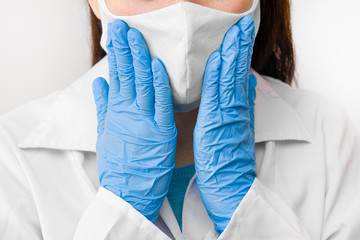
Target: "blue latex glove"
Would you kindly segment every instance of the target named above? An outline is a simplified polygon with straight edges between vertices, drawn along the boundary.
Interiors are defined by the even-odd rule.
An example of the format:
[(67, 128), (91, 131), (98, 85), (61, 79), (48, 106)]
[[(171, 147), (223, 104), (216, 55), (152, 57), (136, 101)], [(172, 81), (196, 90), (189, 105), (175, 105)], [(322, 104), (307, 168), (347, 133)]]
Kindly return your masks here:
[(160, 208), (167, 193), (175, 162), (177, 131), (174, 120), (171, 91), (169, 85), (169, 79), (164, 66), (158, 58), (152, 60), (144, 39), (140, 32), (135, 29), (130, 29), (122, 20), (117, 20), (109, 25), (107, 46), (110, 78), (110, 88), (104, 78), (97, 78), (93, 83), (93, 92), (97, 108), (98, 126), (97, 154), (98, 160), (98, 169), (101, 186), (109, 190), (129, 203), (153, 223), (157, 219)]
[(255, 178), (255, 153), (254, 130), (254, 107), (256, 79), (254, 75), (249, 75), (255, 30), (253, 21), (250, 16), (246, 16), (230, 28), (225, 36), (221, 47), (210, 56), (205, 70), (200, 107), (194, 134), (194, 154), (197, 177), (197, 183), (201, 198), (210, 218), (216, 225), (215, 229), (220, 235), (228, 224), (234, 212), (250, 188)]

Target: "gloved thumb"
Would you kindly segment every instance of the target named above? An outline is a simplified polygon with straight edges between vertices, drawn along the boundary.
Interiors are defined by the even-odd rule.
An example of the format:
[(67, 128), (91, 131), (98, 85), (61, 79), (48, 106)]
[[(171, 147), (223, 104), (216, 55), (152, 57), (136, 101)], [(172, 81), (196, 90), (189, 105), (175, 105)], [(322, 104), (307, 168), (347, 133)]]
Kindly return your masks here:
[(98, 123), (97, 132), (99, 135), (103, 133), (105, 125), (105, 116), (106, 116), (108, 100), (109, 86), (105, 79), (101, 77), (94, 79), (93, 84), (94, 85), (92, 85), (94, 98), (97, 110), (97, 115)]

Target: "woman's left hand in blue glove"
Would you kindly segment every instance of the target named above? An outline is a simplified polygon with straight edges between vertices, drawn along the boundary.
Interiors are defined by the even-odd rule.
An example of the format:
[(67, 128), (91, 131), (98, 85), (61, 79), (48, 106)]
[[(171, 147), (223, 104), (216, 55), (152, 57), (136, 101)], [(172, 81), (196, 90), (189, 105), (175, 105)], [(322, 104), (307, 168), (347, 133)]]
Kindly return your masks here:
[(250, 188), (255, 178), (254, 106), (256, 79), (254, 75), (249, 75), (255, 34), (254, 22), (250, 16), (245, 16), (235, 25), (230, 28), (225, 36), (221, 47), (210, 56), (205, 70), (201, 101), (197, 122), (194, 131), (194, 154), (197, 177), (197, 183), (202, 200), (211, 220), (216, 224), (215, 230), (220, 234), (224, 231), (236, 209)]

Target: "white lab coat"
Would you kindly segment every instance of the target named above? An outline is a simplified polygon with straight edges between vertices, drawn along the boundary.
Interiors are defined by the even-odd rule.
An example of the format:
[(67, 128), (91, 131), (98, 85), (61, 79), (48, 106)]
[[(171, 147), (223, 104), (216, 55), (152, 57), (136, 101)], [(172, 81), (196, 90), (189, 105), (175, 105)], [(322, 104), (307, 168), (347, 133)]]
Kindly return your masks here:
[[(181, 233), (168, 201), (164, 202), (158, 219), (154, 225), (123, 200), (104, 188), (98, 187), (95, 150), (97, 121), (91, 86), (93, 79), (99, 76), (107, 76), (106, 60), (103, 60), (65, 90), (56, 92), (44, 98), (30, 102), (0, 117), (0, 239), (42, 239), (61, 240), (74, 238), (79, 240), (108, 239), (215, 239), (214, 225), (209, 218), (202, 203), (193, 177), (186, 192), (183, 211), (183, 232)], [(255, 118), (257, 178), (235, 212), (228, 226), (218, 239), (258, 239), (287, 240), (291, 239), (338, 240), (351, 240), (360, 239), (360, 140), (359, 135), (344, 113), (341, 107), (313, 93), (293, 88), (277, 80), (257, 75), (258, 80)]]

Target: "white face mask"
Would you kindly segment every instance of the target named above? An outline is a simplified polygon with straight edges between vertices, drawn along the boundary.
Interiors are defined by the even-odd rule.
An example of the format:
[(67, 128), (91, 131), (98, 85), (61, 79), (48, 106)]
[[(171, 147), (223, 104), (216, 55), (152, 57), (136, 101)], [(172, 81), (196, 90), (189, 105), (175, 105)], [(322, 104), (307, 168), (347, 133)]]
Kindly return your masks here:
[(227, 30), (245, 15), (251, 15), (255, 21), (256, 34), (260, 24), (260, 0), (253, 0), (253, 5), (249, 10), (241, 14), (237, 14), (220, 11), (197, 4), (189, 2), (181, 2), (153, 11), (147, 13), (129, 16), (118, 16), (111, 13), (106, 5), (105, 0), (98, 0), (103, 32), (101, 39), (101, 45), (106, 52), (107, 28), (107, 24), (117, 19), (121, 19), (127, 23), (129, 27), (135, 28), (143, 34), (149, 49), (151, 56), (161, 59), (165, 66), (170, 79), (170, 84), (172, 91), (174, 110), (184, 112), (189, 111), (199, 106), (201, 94), (203, 75), (208, 58), (212, 52), (219, 48)]

